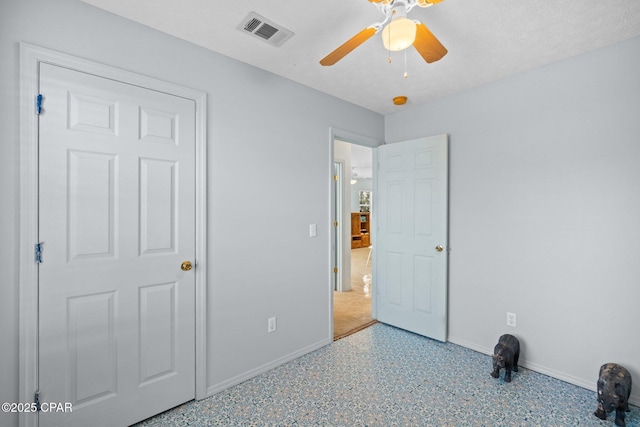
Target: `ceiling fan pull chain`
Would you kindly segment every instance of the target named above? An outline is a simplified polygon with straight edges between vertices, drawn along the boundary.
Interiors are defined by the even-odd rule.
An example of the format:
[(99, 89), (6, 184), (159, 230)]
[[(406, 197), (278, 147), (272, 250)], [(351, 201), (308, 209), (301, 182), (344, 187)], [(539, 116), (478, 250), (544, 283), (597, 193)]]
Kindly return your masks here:
[(388, 49), (388, 62), (390, 65), (392, 61), (391, 54), (391, 28), (389, 28), (388, 35), (388, 40), (389, 38), (388, 44), (389, 48)]
[(405, 69), (403, 77), (406, 78), (408, 77), (407, 68), (407, 49), (405, 49), (404, 52), (404, 67)]

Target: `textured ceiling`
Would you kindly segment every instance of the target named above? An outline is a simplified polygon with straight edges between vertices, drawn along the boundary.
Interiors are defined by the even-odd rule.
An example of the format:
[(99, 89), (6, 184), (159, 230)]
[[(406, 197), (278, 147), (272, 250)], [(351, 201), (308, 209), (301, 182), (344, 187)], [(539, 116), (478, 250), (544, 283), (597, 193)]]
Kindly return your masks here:
[[(382, 114), (388, 114), (487, 83), (640, 35), (640, 0), (544, 0), (540, 1), (512, 0), (447, 0), (429, 8), (414, 8), (408, 17), (422, 21), (447, 48), (449, 52), (441, 61), (426, 64), (414, 49), (393, 53), (391, 65), (378, 33), (332, 67), (319, 66), (319, 60), (364, 28), (383, 19), (383, 15), (367, 0), (326, 0), (313, 2), (285, 0), (82, 0), (88, 3), (235, 59), (258, 67)], [(250, 12), (254, 12), (294, 32), (294, 36), (278, 48), (240, 31), (236, 28)], [(394, 106), (391, 98), (403, 94), (410, 99), (405, 106)], [(405, 53), (408, 78), (402, 78), (405, 67)]]

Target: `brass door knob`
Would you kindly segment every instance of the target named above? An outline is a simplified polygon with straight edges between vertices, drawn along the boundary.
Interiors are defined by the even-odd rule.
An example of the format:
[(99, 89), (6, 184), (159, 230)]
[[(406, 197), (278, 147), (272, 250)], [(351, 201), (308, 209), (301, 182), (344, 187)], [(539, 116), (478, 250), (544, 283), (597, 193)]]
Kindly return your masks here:
[(188, 271), (192, 269), (192, 265), (190, 261), (184, 261), (181, 265), (181, 269), (184, 271)]
[(439, 252), (442, 252), (443, 251), (443, 247), (440, 245), (439, 245), (435, 247), (435, 250)]

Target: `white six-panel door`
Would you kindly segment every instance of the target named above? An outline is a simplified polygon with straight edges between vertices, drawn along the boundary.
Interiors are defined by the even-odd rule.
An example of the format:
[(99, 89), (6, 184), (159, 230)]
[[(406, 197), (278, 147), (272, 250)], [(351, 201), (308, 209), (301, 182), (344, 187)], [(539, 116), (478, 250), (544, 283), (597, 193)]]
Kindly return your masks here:
[(191, 100), (44, 63), (40, 67), (40, 91), (43, 95), (43, 110), (39, 119), (39, 233), (43, 248), (43, 261), (39, 268), (39, 386), (42, 402), (69, 402), (74, 405), (71, 413), (40, 413), (39, 426), (125, 426), (195, 398), (194, 352), (195, 290), (194, 272), (181, 269), (182, 261), (195, 261), (195, 105)]
[(377, 159), (375, 220), (377, 225), (374, 244), (376, 277), (375, 316), (379, 321), (442, 341), (446, 341), (447, 325), (447, 231), (448, 227), (447, 162), (447, 134), (379, 146), (376, 155)]

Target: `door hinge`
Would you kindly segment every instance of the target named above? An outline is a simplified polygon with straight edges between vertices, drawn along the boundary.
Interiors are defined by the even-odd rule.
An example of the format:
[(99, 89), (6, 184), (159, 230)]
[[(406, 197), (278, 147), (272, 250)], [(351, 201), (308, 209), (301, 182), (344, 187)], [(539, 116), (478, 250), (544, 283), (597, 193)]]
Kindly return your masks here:
[(334, 221), (333, 223), (334, 227), (338, 227), (338, 221)]
[(36, 97), (36, 114), (39, 115), (41, 114), (42, 108), (42, 101), (43, 97), (42, 94), (38, 94)]
[(333, 177), (334, 181), (338, 181), (338, 175), (334, 175)]
[(35, 262), (37, 263), (41, 263), (43, 262), (42, 257), (42, 248), (43, 242), (40, 242), (35, 245)]
[(36, 406), (36, 409), (39, 413), (41, 410), (41, 405), (40, 396), (40, 392), (38, 391), (36, 391), (34, 395), (34, 402)]
[(338, 268), (336, 267), (334, 267), (333, 271), (335, 272), (333, 273), (338, 273)]

